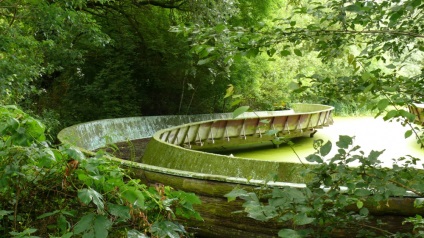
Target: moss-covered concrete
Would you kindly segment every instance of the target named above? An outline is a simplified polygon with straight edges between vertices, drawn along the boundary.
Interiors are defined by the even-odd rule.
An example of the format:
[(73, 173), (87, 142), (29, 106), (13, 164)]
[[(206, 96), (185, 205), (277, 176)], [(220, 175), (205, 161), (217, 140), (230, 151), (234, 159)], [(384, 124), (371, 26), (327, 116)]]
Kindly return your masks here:
[[(191, 176), (190, 174), (205, 174), (216, 177), (216, 176), (240, 178), (247, 180), (268, 180), (274, 175), (278, 175), (279, 181), (302, 183), (307, 179), (301, 176), (299, 172), (303, 165), (294, 163), (283, 163), (245, 159), (196, 151), (187, 149), (164, 142), (160, 137), (161, 133), (159, 131), (149, 143), (142, 161), (146, 168), (161, 168), (164, 172), (181, 173)], [(150, 137), (156, 132), (162, 129), (181, 126), (181, 124), (192, 123), (198, 121), (204, 121), (222, 119), (232, 119), (233, 115), (230, 113), (212, 114), (179, 116), (162, 116), (136, 117), (100, 120), (76, 125), (66, 128), (59, 133), (58, 138), (64, 143), (68, 143), (78, 147), (83, 150), (90, 151), (103, 147), (109, 143), (113, 143)], [(283, 111), (261, 112), (250, 112), (242, 114), (238, 118), (257, 118), (308, 113), (314, 113), (325, 110), (332, 110), (330, 106), (311, 104), (292, 104), (294, 110)]]
[[(196, 207), (205, 221), (188, 221), (187, 229), (200, 237), (276, 237), (279, 229), (290, 226), (268, 222), (259, 222), (248, 217), (243, 213), (233, 213), (236, 211), (243, 210), (242, 201), (238, 200), (234, 202), (228, 203), (224, 195), (236, 187), (247, 189), (253, 189), (266, 183), (270, 186), (282, 187), (287, 186), (301, 188), (305, 187), (304, 181), (308, 179), (300, 175), (299, 171), (303, 169), (301, 164), (291, 163), (282, 163), (267, 161), (255, 161), (227, 156), (216, 155), (187, 149), (160, 140), (157, 133), (151, 140), (142, 163), (122, 160), (118, 158), (109, 158), (134, 172), (133, 176), (141, 179), (148, 184), (161, 183), (189, 192), (195, 192), (204, 203)], [(224, 114), (220, 115), (208, 115), (195, 118), (180, 116), (126, 118), (96, 121), (77, 125), (65, 129), (58, 136), (61, 141), (78, 147), (88, 153), (92, 150), (102, 147), (107, 143), (114, 143), (122, 141), (151, 137), (156, 131), (172, 126), (176, 126), (196, 120), (209, 120), (219, 118), (231, 118), (232, 114)], [(409, 215), (422, 214), (424, 209), (416, 210), (413, 205), (414, 198), (391, 198), (388, 202), (375, 206), (371, 204), (365, 204), (372, 214), (384, 216), (388, 214), (395, 214), (395, 216), (385, 217), (384, 221), (396, 231), (411, 228), (401, 225), (404, 218), (398, 215)], [(305, 113), (313, 109), (320, 109), (320, 106), (302, 105), (295, 105), (295, 111)], [(342, 230), (333, 237), (345, 237), (358, 231), (356, 227), (351, 227)], [(267, 178), (274, 173), (279, 175), (279, 180), (288, 182), (266, 182)], [(257, 117), (257, 113), (249, 115)], [(270, 115), (265, 112), (260, 115)], [(372, 220), (372, 225), (378, 224)], [(393, 220), (393, 225), (389, 222)]]
[[(217, 114), (180, 115), (157, 116), (135, 117), (108, 119), (94, 121), (78, 124), (65, 128), (58, 133), (58, 138), (61, 142), (70, 144), (86, 150), (94, 150), (103, 147), (107, 144), (152, 137), (155, 132), (162, 129), (199, 121), (204, 121), (218, 119), (228, 119), (233, 117), (233, 113), (219, 113)], [(276, 111), (270, 112), (266, 111), (262, 112), (247, 112), (240, 115), (239, 117), (252, 117), (276, 115), (283, 115), (293, 113), (292, 109), (285, 111)]]
[(270, 179), (272, 174), (277, 174), (280, 181), (300, 183), (305, 182), (305, 178), (300, 175), (300, 171), (305, 168), (304, 165), (295, 163), (284, 163), (269, 161), (263, 161), (240, 158), (214, 154), (198, 151), (182, 148), (177, 146), (162, 142), (155, 135), (149, 143), (144, 155), (142, 162), (160, 167), (175, 169), (200, 173), (219, 175), (231, 177), (239, 177), (249, 179), (261, 179), (263, 180)]

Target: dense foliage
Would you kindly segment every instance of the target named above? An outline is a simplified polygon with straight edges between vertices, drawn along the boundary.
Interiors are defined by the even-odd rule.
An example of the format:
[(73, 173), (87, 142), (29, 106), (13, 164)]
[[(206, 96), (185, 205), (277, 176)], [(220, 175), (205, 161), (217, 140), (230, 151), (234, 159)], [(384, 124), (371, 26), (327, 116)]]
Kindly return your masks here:
[(0, 237), (7, 237), (108, 237), (177, 237), (189, 235), (182, 225), (177, 222), (177, 217), (201, 219), (199, 215), (193, 208), (193, 204), (199, 204), (200, 200), (193, 194), (177, 191), (167, 186), (159, 185), (149, 187), (136, 179), (132, 179), (127, 172), (106, 158), (101, 151), (94, 157), (86, 157), (79, 151), (66, 145), (56, 148), (49, 145), (45, 138), (45, 126), (14, 106), (0, 106)]
[[(187, 233), (174, 220), (174, 212), (197, 217), (190, 204), (199, 202), (195, 196), (160, 186), (148, 187), (135, 180), (101, 154), (89, 159), (68, 146), (57, 147), (50, 145), (47, 138), (54, 137), (61, 127), (84, 121), (106, 118), (142, 115), (206, 113), (232, 110), (240, 104), (255, 110), (268, 110), (294, 102), (326, 103), (336, 106), (337, 112), (356, 113), (363, 105), (386, 120), (397, 120), (407, 127), (405, 137), (414, 136), (424, 146), (424, 133), (421, 127), (411, 124), (415, 116), (406, 110), (413, 102), (424, 102), (424, 2), (420, 0), (280, 0), (121, 0), (0, 0), (0, 105), (14, 104), (24, 108), (48, 125), (46, 130), (41, 122), (13, 106), (0, 106), (0, 194), (0, 233), (19, 237), (34, 234), (102, 236), (112, 232), (144, 237), (138, 233), (162, 236), (164, 231), (176, 236)], [(346, 148), (346, 138), (339, 143), (344, 154), (314, 171), (318, 180), (310, 184), (306, 193), (288, 189), (283, 197), (280, 190), (271, 195), (270, 205), (254, 204), (267, 213), (271, 209), (286, 211), (278, 214), (271, 212), (265, 217), (251, 216), (265, 220), (279, 217), (285, 221), (292, 220), (295, 224), (321, 227), (320, 234), (327, 234), (327, 224), (343, 222), (337, 215), (347, 205), (356, 205), (360, 212), (352, 218), (366, 219), (366, 211), (363, 206), (365, 189), (398, 194), (405, 189), (414, 190), (421, 194), (422, 188), (413, 182), (420, 181), (421, 175), (412, 168), (396, 167), (395, 174), (379, 169), (378, 152), (365, 156), (351, 153), (359, 150)], [(368, 176), (373, 179), (367, 186), (359, 175), (361, 171), (343, 166), (347, 160), (373, 161), (367, 165), (367, 173), (385, 173), (383, 177)], [(334, 193), (345, 183), (353, 184), (348, 190), (349, 199), (326, 205), (323, 213), (318, 213), (308, 205), (313, 199), (318, 207), (327, 202), (326, 195), (337, 201), (347, 195)], [(279, 199), (291, 199), (293, 194), (299, 197), (297, 208), (280, 207)], [(314, 161), (325, 156), (330, 144), (321, 142), (315, 155), (308, 158)], [(404, 181), (409, 175), (414, 177), (399, 186), (375, 184), (377, 178), (386, 181)], [(254, 195), (242, 191), (236, 194), (252, 204)], [(328, 195), (317, 186), (333, 184)], [(409, 158), (407, 165), (417, 163), (416, 158)], [(280, 235), (295, 234), (290, 230), (284, 230)], [(420, 224), (419, 217), (410, 221)], [(326, 176), (332, 170), (335, 177)]]
[[(359, 105), (366, 106), (370, 109), (377, 109), (377, 115), (384, 114), (387, 119), (398, 118), (405, 124), (413, 118), (404, 112), (411, 103), (424, 101), (424, 65), (424, 34), (423, 15), (424, 3), (419, 0), (395, 1), (388, 0), (384, 1), (341, 1), (337, 0), (321, 1), (297, 1), (293, 5), (287, 6), (286, 11), (276, 16), (273, 21), (267, 21), (246, 27), (224, 23), (211, 27), (187, 26), (175, 27), (173, 31), (190, 35), (194, 49), (201, 48), (206, 50), (208, 54), (198, 54), (201, 59), (198, 63), (211, 62), (230, 66), (239, 64), (244, 57), (267, 56), (272, 61), (288, 58), (291, 62), (298, 57), (313, 62), (315, 54), (326, 66), (321, 68), (316, 67), (308, 72), (298, 71), (287, 89), (291, 93), (295, 93), (301, 101), (313, 100), (314, 102), (345, 106), (355, 108)], [(420, 134), (419, 142), (423, 144), (423, 135)], [(331, 71), (325, 67), (340, 69)], [(393, 106), (396, 110), (385, 110)]]
[[(383, 216), (374, 216), (369, 213), (371, 209), (376, 211), (390, 207), (389, 199), (396, 197), (404, 197), (408, 191), (417, 196), (414, 204), (418, 207), (422, 207), (424, 191), (423, 181), (424, 177), (423, 168), (419, 158), (407, 156), (395, 160), (392, 169), (385, 168), (379, 157), (384, 151), (372, 151), (368, 154), (361, 150), (360, 146), (354, 144), (354, 138), (349, 136), (341, 135), (335, 144), (337, 148), (333, 149), (333, 143), (329, 141), (318, 140), (314, 142), (315, 153), (306, 157), (307, 162), (316, 163), (315, 167), (304, 169), (303, 175), (311, 177), (311, 181), (307, 183), (305, 188), (287, 187), (281, 188), (275, 187), (271, 188), (265, 187), (260, 188), (262, 192), (249, 191), (237, 188), (226, 195), (229, 201), (239, 198), (245, 200), (243, 207), (248, 216), (259, 221), (275, 221), (280, 223), (283, 228), (278, 232), (279, 237), (332, 237), (344, 229), (345, 233), (337, 234), (342, 236), (369, 237), (423, 237), (423, 218), (419, 215), (404, 219), (400, 218), (398, 226), (390, 225), (390, 220)], [(405, 205), (404, 212), (408, 209)], [(407, 227), (410, 223), (413, 227)]]
[(207, 113), (227, 110), (223, 97), (228, 81), (228, 72), (222, 66), (205, 66), (197, 64), (198, 56), (190, 53), (190, 47), (186, 36), (178, 37), (168, 29), (173, 25), (188, 23), (204, 26), (214, 25), (224, 21), (229, 21), (239, 24), (256, 22), (265, 17), (270, 9), (268, 1), (196, 1), (190, 0), (168, 1), (154, 1), (64, 0), (54, 1), (6, 0), (0, 2), (0, 8), (2, 35), (0, 52), (1, 62), (1, 100), (3, 104), (17, 103), (44, 117), (52, 117), (61, 121), (62, 125), (68, 125), (83, 121), (105, 118), (141, 115)]

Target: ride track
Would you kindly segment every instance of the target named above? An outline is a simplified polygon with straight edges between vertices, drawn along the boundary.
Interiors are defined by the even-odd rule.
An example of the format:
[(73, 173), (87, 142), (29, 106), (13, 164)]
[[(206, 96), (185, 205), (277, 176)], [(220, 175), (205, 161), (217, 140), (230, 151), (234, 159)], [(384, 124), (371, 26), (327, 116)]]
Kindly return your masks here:
[[(215, 150), (227, 146), (231, 147), (241, 144), (267, 143), (272, 145), (273, 138), (307, 136), (313, 135), (318, 128), (332, 124), (331, 113), (334, 107), (316, 104), (293, 104), (293, 110), (287, 111), (244, 113), (237, 118), (232, 118), (232, 114), (220, 114), (185, 116), (162, 116), (110, 119), (83, 123), (66, 128), (57, 135), (60, 141), (77, 147), (87, 154), (94, 155), (93, 150), (104, 147), (108, 144), (152, 137), (142, 158), (132, 161), (111, 157), (109, 158), (133, 172), (135, 176), (150, 184), (160, 183), (189, 192), (193, 192), (201, 198), (202, 205), (196, 207), (205, 221), (185, 221), (195, 234), (202, 237), (275, 237), (282, 225), (275, 222), (258, 222), (241, 213), (233, 213), (243, 209), (241, 201), (228, 203), (224, 195), (231, 191), (236, 187), (251, 189), (261, 186), (278, 187), (293, 187), (301, 189), (307, 186), (303, 183), (311, 178), (300, 176), (300, 171), (305, 168), (303, 164), (295, 163), (253, 160), (209, 153), (200, 150)], [(370, 213), (384, 219), (394, 230), (399, 230), (404, 217), (424, 213), (423, 209), (414, 208), (415, 197), (409, 194), (402, 198), (391, 198), (386, 203), (375, 206), (369, 206)], [(333, 235), (342, 237), (351, 232), (357, 232), (353, 227)], [(279, 176), (277, 181), (269, 181), (271, 172)]]

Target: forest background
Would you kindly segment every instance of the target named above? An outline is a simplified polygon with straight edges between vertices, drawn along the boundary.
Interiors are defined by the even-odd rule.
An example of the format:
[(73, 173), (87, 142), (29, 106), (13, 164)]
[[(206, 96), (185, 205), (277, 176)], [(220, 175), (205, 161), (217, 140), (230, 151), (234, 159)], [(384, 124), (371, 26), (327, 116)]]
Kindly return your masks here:
[[(38, 1), (26, 0), (12, 1), (2, 0), (0, 7), (1, 46), (0, 51), (0, 91), (2, 104), (16, 104), (40, 118), (48, 125), (54, 136), (60, 128), (81, 122), (99, 119), (133, 116), (212, 113), (234, 110), (237, 105), (248, 105), (253, 110), (271, 110), (276, 106), (292, 102), (324, 103), (335, 106), (338, 113), (353, 113), (366, 104), (375, 106), (384, 91), (388, 95), (394, 92), (404, 93), (401, 99), (392, 99), (403, 105), (422, 99), (423, 87), (422, 82), (423, 52), (422, 39), (422, 2), (418, 0), (410, 1), (383, 1), (379, 4), (372, 4), (366, 1), (296, 1), (256, 0), (194, 1), (190, 0), (164, 1), (110, 1), (106, 0)], [(387, 102), (385, 100), (380, 106), (383, 111)], [(405, 83), (406, 78), (412, 79)]]
[[(142, 231), (159, 236), (164, 231), (172, 230), (176, 236), (186, 233), (180, 225), (167, 223), (166, 218), (171, 216), (171, 206), (160, 199), (166, 197), (178, 202), (172, 208), (182, 205), (184, 216), (198, 217), (191, 205), (198, 202), (194, 196), (162, 188), (150, 188), (126, 177), (125, 173), (117, 167), (97, 158), (86, 160), (82, 154), (70, 148), (51, 148), (44, 132), (53, 142), (59, 129), (78, 123), (99, 119), (134, 116), (211, 113), (232, 111), (240, 105), (249, 106), (251, 110), (271, 110), (287, 106), (292, 102), (322, 103), (335, 106), (337, 114), (354, 114), (372, 111), (375, 116), (383, 115), (385, 120), (395, 119), (407, 126), (405, 137), (414, 135), (419, 143), (423, 144), (423, 129), (409, 123), (416, 118), (406, 110), (413, 102), (424, 102), (424, 17), (422, 0), (381, 0), (377, 1), (319, 0), (121, 0), (0, 0), (0, 60), (1, 150), (1, 198), (4, 202), (0, 208), (1, 231), (19, 238), (32, 233), (49, 231), (67, 237), (77, 234), (105, 236), (111, 227), (122, 227), (115, 232), (138, 235)], [(149, 201), (149, 208), (162, 219), (151, 220), (142, 213), (135, 217), (127, 204), (139, 199)], [(69, 161), (78, 161), (79, 166), (75, 171), (76, 175), (63, 180), (61, 176), (69, 172)], [(54, 218), (49, 227), (31, 229), (38, 220)], [(43, 197), (52, 192), (57, 196), (47, 204), (42, 200), (30, 200), (35, 196)], [(112, 192), (111, 188), (118, 185), (135, 193)], [(77, 212), (67, 210), (82, 203), (88, 205)], [(29, 116), (24, 111), (46, 124), (47, 129)], [(146, 206), (130, 208), (145, 212)], [(50, 211), (48, 206), (58, 206), (60, 210)], [(114, 180), (97, 182), (112, 176)], [(30, 216), (37, 213), (42, 214), (36, 219)], [(64, 193), (57, 193), (60, 186)]]

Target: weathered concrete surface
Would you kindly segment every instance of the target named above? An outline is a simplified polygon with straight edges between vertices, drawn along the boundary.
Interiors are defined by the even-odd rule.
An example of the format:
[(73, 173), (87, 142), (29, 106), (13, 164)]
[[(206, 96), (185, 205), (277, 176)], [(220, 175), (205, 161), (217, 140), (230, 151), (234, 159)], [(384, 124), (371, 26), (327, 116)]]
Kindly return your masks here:
[(415, 123), (422, 125), (424, 125), (424, 103), (413, 103), (413, 104), (409, 106), (409, 108), (410, 112), (414, 114), (416, 116), (415, 119)]
[(271, 178), (271, 175), (278, 175), (279, 181), (299, 183), (304, 183), (307, 178), (301, 176), (300, 171), (308, 166), (298, 163), (283, 163), (279, 162), (255, 160), (214, 154), (183, 148), (175, 145), (167, 144), (158, 140), (152, 139), (149, 143), (141, 162), (160, 167), (199, 173), (241, 178), (250, 179), (266, 180)]
[[(154, 163), (148, 164), (122, 160), (117, 158), (110, 158), (125, 167), (133, 171), (135, 176), (150, 184), (161, 183), (189, 192), (195, 192), (204, 203), (196, 208), (205, 220), (204, 222), (188, 221), (188, 228), (199, 237), (276, 237), (278, 230), (289, 225), (259, 222), (247, 217), (242, 213), (232, 213), (243, 209), (240, 200), (229, 204), (223, 196), (237, 186), (249, 189), (253, 189), (266, 183), (263, 179), (266, 170), (271, 173), (277, 171), (282, 176), (287, 176), (287, 171), (275, 163), (265, 163), (263, 168), (258, 169), (256, 162), (246, 165), (240, 165), (243, 160), (238, 161), (231, 157), (212, 155), (202, 152), (185, 149), (180, 146), (173, 145), (157, 139), (149, 147)], [(87, 152), (104, 146), (108, 143), (151, 137), (158, 130), (187, 123), (191, 123), (195, 120), (210, 120), (218, 118), (231, 118), (232, 114), (225, 114), (217, 117), (209, 115), (194, 119), (189, 116), (176, 116), (168, 118), (160, 117), (150, 117), (115, 119), (92, 122), (73, 126), (62, 131), (58, 137), (62, 142), (72, 144), (79, 147)], [(371, 213), (383, 216), (389, 212), (389, 218), (384, 217), (383, 221), (387, 223), (387, 227), (399, 231), (404, 228), (407, 232), (412, 228), (402, 225), (403, 215), (416, 214), (413, 204), (414, 198), (395, 198), (377, 207), (382, 210), (374, 210), (369, 206)], [(286, 186), (302, 188), (306, 185), (300, 182), (305, 179), (293, 170), (293, 176), (282, 177), (281, 180), (290, 182), (266, 182), (270, 186), (277, 186), (282, 187)], [(334, 237), (346, 237), (357, 232), (357, 226), (335, 232)], [(303, 106), (298, 109), (303, 112), (310, 110), (309, 106)], [(240, 166), (240, 170), (231, 167)], [(207, 163), (215, 166), (208, 167)], [(255, 170), (263, 172), (257, 174)], [(422, 210), (417, 212), (423, 214)], [(178, 158), (173, 160), (168, 158)]]
[[(58, 137), (62, 143), (68, 143), (86, 150), (94, 150), (105, 146), (110, 143), (114, 143), (132, 140), (152, 137), (155, 132), (159, 130), (188, 123), (218, 119), (223, 119), (232, 118), (233, 114), (231, 113), (221, 113), (219, 114), (180, 115), (158, 116), (134, 117), (110, 119), (98, 120), (79, 124), (66, 128), (59, 132)], [(245, 112), (238, 117), (268, 116), (271, 115), (283, 115), (294, 112), (291, 110), (285, 111), (261, 112)]]
[[(316, 128), (321, 128), (332, 124), (331, 112), (334, 108), (330, 106), (311, 104), (294, 104), (294, 111), (283, 115), (248, 116), (238, 119), (219, 119), (186, 124), (161, 130), (155, 133), (148, 146), (142, 159), (142, 163), (148, 164), (160, 167), (184, 171), (248, 179), (269, 180), (272, 176), (277, 175), (277, 181), (286, 182), (303, 183), (309, 178), (300, 176), (300, 171), (309, 165), (298, 163), (288, 163), (254, 160), (207, 153), (198, 150), (205, 148), (219, 148), (225, 146), (231, 146), (248, 143), (256, 143), (271, 142), (275, 136), (272, 134), (280, 134), (285, 137), (294, 137), (314, 133)], [(270, 130), (275, 131), (270, 135), (265, 134)]]

